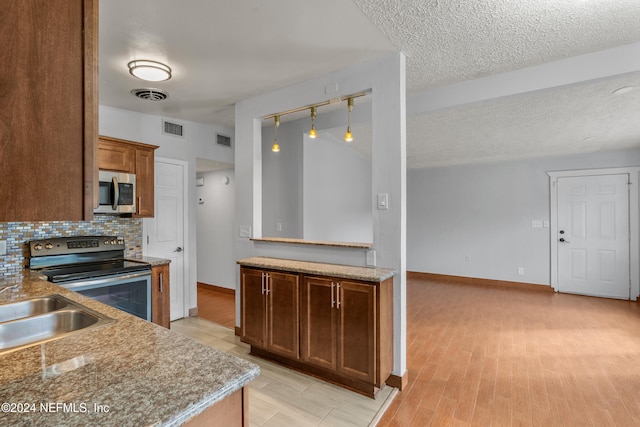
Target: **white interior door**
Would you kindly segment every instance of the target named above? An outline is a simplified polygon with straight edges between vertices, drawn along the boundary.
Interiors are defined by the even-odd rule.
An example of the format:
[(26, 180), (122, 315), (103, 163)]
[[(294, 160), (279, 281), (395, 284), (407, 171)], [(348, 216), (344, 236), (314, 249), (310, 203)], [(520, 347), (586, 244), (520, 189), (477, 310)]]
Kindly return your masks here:
[(184, 219), (184, 175), (185, 165), (178, 161), (155, 159), (155, 207), (154, 218), (146, 219), (145, 226), (147, 249), (147, 255), (171, 260), (170, 269), (170, 319), (173, 320), (185, 317), (184, 296), (184, 230), (185, 226)]
[(627, 174), (584, 176), (558, 178), (557, 236), (552, 236), (558, 240), (558, 290), (562, 292), (625, 299), (630, 299), (629, 238), (629, 193), (628, 186), (629, 178)]

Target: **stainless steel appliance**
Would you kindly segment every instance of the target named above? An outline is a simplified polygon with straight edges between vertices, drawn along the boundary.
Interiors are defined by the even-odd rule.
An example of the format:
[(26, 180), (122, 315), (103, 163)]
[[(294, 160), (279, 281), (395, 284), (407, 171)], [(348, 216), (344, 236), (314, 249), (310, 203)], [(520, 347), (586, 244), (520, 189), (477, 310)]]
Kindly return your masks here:
[(98, 192), (99, 206), (93, 212), (97, 214), (131, 214), (136, 212), (136, 178), (135, 174), (106, 171), (99, 171), (99, 194)]
[(147, 320), (151, 321), (151, 268), (149, 264), (126, 260), (124, 256), (125, 243), (123, 239), (112, 236), (80, 236), (34, 240), (29, 243), (30, 254), (29, 265), (32, 270), (39, 270), (51, 282)]

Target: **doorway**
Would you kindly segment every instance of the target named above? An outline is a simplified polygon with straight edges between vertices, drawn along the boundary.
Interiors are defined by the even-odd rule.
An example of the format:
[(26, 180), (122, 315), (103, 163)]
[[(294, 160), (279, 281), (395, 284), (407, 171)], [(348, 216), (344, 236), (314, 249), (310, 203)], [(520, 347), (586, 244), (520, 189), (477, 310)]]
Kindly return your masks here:
[(610, 169), (557, 172), (550, 172), (551, 208), (551, 280), (554, 290), (560, 292), (621, 299), (637, 300), (639, 271), (638, 252), (638, 168), (616, 168)]
[(185, 305), (185, 274), (187, 270), (185, 266), (185, 255), (187, 246), (185, 242), (185, 218), (187, 218), (185, 198), (185, 175), (187, 168), (186, 162), (171, 159), (155, 158), (155, 210), (153, 218), (148, 218), (143, 221), (143, 226), (145, 253), (151, 256), (170, 260), (170, 321), (185, 317), (187, 312)]

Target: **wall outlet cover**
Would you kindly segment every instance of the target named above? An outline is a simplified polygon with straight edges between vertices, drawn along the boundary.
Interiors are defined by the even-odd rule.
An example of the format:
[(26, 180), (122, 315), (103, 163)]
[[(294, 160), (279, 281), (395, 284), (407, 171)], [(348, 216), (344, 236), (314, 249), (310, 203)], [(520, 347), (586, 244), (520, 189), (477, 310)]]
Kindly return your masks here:
[(374, 250), (369, 250), (367, 251), (366, 252), (366, 265), (369, 266), (376, 266), (376, 251)]
[(251, 226), (240, 226), (239, 229), (239, 237), (244, 238), (251, 238)]

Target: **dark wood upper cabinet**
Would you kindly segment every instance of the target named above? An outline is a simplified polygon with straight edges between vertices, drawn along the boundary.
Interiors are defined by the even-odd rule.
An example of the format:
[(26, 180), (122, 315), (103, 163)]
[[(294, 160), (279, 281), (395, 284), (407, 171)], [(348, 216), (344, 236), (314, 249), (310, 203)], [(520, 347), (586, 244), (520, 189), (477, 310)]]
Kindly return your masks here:
[(21, 0), (4, 2), (0, 16), (0, 47), (4, 60), (0, 61), (0, 177), (0, 222), (16, 221), (91, 220), (97, 200), (97, 129), (98, 105), (97, 88), (98, 0), (53, 0), (47, 1)]
[(136, 175), (136, 213), (132, 216), (139, 217), (154, 217), (154, 170), (155, 150), (158, 146), (103, 136), (99, 136), (99, 150), (98, 161), (99, 169), (119, 172), (132, 173)]

